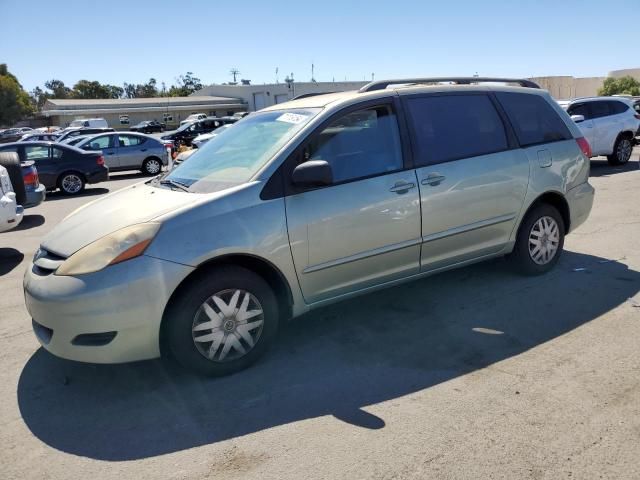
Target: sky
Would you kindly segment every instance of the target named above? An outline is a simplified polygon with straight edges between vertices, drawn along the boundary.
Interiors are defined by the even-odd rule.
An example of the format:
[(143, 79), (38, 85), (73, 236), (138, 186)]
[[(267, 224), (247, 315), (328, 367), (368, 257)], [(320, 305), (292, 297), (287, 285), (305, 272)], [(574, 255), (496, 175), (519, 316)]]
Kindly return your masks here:
[(60, 79), (69, 87), (82, 78), (116, 85), (145, 82), (151, 77), (170, 86), (180, 74), (190, 71), (205, 84), (231, 82), (230, 68), (238, 68), (241, 77), (255, 84), (276, 82), (276, 67), (280, 83), (292, 72), (296, 81), (309, 81), (313, 63), (317, 81), (362, 80), (423, 76), (492, 76), (523, 77), (557, 75), (602, 76), (612, 70), (640, 67), (637, 24), (623, 19), (636, 17), (640, 0), (521, 0), (357, 1), (289, 1), (122, 0), (80, 1), (0, 0), (0, 58), (28, 91), (50, 79)]

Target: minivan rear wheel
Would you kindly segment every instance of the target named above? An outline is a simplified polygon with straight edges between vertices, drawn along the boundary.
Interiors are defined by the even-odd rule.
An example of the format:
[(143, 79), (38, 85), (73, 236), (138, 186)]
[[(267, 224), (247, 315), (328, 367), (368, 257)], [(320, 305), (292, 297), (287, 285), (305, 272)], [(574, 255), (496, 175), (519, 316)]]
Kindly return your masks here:
[(275, 295), (264, 279), (248, 269), (231, 266), (222, 266), (198, 276), (187, 284), (170, 306), (167, 314), (166, 337), (169, 348), (176, 360), (186, 368), (207, 376), (221, 376), (231, 374), (248, 367), (263, 355), (274, 339), (278, 328), (278, 309)]
[(614, 146), (613, 153), (607, 156), (608, 161), (610, 165), (621, 165), (625, 164), (630, 160), (632, 153), (633, 147), (633, 143), (631, 139), (626, 137), (619, 137), (616, 142)]
[(510, 256), (510, 260), (518, 272), (527, 275), (541, 275), (552, 269), (558, 261), (563, 248), (565, 232), (564, 222), (560, 213), (556, 208), (548, 204), (539, 204), (528, 212), (521, 224), (513, 251)]

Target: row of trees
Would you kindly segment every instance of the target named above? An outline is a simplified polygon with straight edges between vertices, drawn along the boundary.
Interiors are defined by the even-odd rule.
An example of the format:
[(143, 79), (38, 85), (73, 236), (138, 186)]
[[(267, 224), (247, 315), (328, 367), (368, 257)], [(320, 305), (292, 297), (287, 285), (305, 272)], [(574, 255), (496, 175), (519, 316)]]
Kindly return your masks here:
[(44, 88), (36, 87), (30, 94), (33, 105), (40, 111), (48, 98), (64, 99), (103, 99), (169, 97), (187, 96), (203, 88), (200, 79), (194, 76), (191, 71), (176, 78), (176, 84), (172, 85), (167, 89), (163, 81), (159, 89), (156, 79), (150, 78), (148, 82), (141, 84), (124, 83), (122, 87), (108, 84), (102, 84), (97, 81), (80, 80), (71, 88), (66, 86), (61, 80), (53, 79), (44, 83)]

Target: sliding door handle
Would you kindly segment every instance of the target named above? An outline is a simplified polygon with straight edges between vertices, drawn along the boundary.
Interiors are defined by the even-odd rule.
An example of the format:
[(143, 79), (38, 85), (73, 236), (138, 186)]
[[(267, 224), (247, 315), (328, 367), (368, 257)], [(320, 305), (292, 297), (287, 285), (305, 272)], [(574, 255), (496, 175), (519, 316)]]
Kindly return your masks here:
[(436, 174), (430, 174), (424, 179), (420, 182), (424, 185), (436, 186), (440, 184), (441, 182), (445, 180), (446, 177), (442, 175)]

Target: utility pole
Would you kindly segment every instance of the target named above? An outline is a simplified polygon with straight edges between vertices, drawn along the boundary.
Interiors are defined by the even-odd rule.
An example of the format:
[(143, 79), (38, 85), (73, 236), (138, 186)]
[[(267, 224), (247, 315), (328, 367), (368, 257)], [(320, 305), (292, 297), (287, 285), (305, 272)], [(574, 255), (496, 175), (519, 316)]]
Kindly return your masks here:
[(236, 68), (235, 67), (231, 69), (229, 73), (233, 76), (233, 79), (234, 85), (237, 81), (237, 77), (240, 73), (240, 71)]
[(278, 75), (279, 69), (280, 68), (276, 67), (275, 72), (276, 80), (276, 84), (279, 84)]
[(314, 77), (314, 65), (312, 62), (311, 67), (311, 82), (316, 82), (315, 78)]

